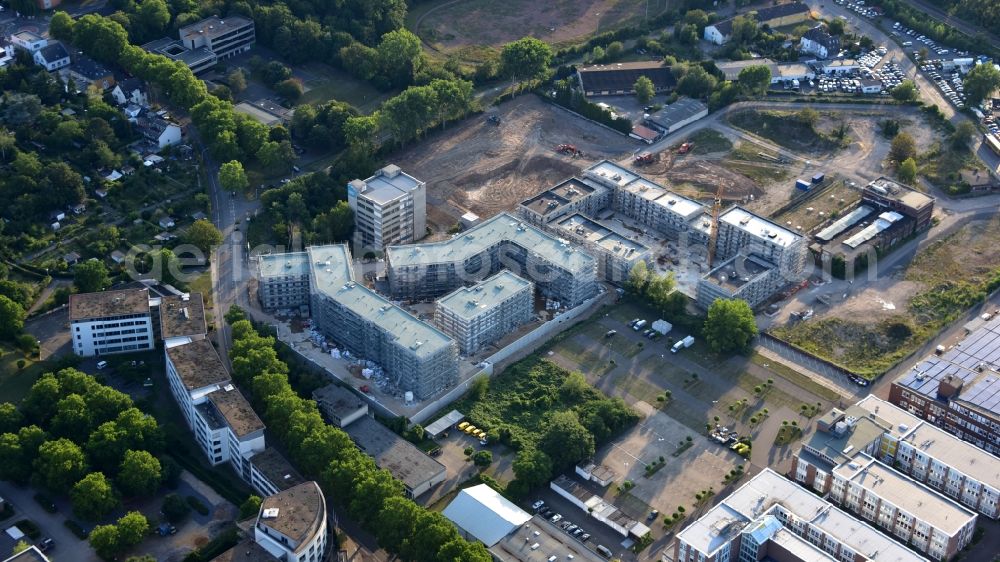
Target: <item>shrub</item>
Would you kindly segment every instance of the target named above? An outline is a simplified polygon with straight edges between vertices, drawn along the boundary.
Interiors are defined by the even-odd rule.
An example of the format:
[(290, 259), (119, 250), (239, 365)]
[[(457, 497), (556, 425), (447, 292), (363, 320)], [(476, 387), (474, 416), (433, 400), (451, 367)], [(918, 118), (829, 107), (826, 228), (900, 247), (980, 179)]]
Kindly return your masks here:
[(194, 496), (187, 496), (186, 501), (189, 506), (197, 512), (202, 515), (208, 515), (210, 511), (208, 507), (198, 498)]

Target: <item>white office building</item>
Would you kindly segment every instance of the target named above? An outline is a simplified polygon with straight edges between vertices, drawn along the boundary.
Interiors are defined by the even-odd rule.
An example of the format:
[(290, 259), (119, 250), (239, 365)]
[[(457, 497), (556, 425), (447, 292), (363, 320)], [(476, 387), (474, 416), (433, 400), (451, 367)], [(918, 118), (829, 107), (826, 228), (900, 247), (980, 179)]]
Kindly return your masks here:
[(279, 560), (287, 562), (317, 562), (322, 560), (327, 546), (327, 524), (326, 501), (322, 491), (316, 482), (309, 481), (264, 498), (254, 529), (254, 541)]
[(74, 354), (87, 357), (153, 349), (155, 344), (149, 289), (128, 289), (93, 293), (72, 294), (69, 300), (70, 330)]
[(403, 172), (397, 165), (387, 165), (365, 180), (352, 180), (348, 185), (348, 202), (355, 218), (355, 248), (382, 251), (389, 245), (408, 244), (426, 236), (426, 183)]
[(243, 480), (252, 484), (251, 457), (265, 450), (264, 425), (245, 398), (233, 385), (229, 374), (217, 352), (209, 340), (201, 339), (184, 343), (174, 339), (165, 349), (166, 371), (170, 389), (199, 445), (213, 466), (228, 462)]
[(224, 59), (248, 51), (255, 44), (255, 33), (254, 22), (250, 19), (240, 16), (231, 16), (223, 19), (214, 16), (179, 29), (179, 36), (181, 41), (186, 49), (191, 51), (203, 48), (208, 49), (219, 59)]

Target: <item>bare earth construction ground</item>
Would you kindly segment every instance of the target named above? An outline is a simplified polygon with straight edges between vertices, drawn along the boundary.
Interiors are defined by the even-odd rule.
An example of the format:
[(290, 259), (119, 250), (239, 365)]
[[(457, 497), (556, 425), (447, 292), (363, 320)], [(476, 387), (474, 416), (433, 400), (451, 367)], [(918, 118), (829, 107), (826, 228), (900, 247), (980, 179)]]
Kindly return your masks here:
[[(426, 181), (428, 186), (428, 220), (433, 231), (442, 233), (459, 220), (462, 214), (470, 211), (486, 219), (502, 211), (512, 209), (521, 201), (577, 173), (587, 165), (604, 158), (617, 159), (639, 147), (638, 142), (549, 105), (531, 94), (502, 105), (497, 111), (502, 120), (501, 126), (486, 125), (484, 116), (470, 118), (448, 129), (430, 134), (426, 140), (393, 156), (391, 160), (409, 173)], [(586, 155), (575, 159), (554, 152), (555, 147), (562, 143), (574, 144)]]
[[(451, 0), (437, 3), (416, 17), (410, 27), (426, 41), (441, 50), (454, 50), (477, 45), (497, 46), (530, 35), (552, 44), (559, 44), (611, 29), (643, 16), (646, 8), (646, 0), (550, 0), (541, 2), (529, 0), (510, 0), (504, 3), (491, 0)], [(657, 13), (667, 4), (666, 0), (649, 0), (650, 14)]]

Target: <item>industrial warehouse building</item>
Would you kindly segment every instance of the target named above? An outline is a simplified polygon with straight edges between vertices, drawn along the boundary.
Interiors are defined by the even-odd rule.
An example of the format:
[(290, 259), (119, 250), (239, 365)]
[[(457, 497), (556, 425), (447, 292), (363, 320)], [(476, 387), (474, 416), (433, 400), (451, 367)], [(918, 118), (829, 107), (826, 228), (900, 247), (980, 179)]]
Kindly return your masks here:
[(591, 65), (578, 68), (577, 75), (581, 88), (587, 97), (596, 96), (627, 95), (635, 93), (634, 84), (641, 77), (646, 77), (652, 82), (656, 93), (660, 93), (671, 90), (677, 83), (670, 66), (664, 66), (662, 61), (639, 61)]
[(690, 98), (681, 98), (656, 112), (644, 116), (644, 122), (655, 129), (661, 131), (665, 134), (670, 134), (708, 115), (708, 106), (696, 99)]
[(435, 312), (435, 323), (444, 332), (456, 340), (462, 355), (468, 356), (495, 342), (531, 320), (533, 313), (534, 289), (533, 283), (505, 270), (470, 287), (462, 287), (436, 301)]

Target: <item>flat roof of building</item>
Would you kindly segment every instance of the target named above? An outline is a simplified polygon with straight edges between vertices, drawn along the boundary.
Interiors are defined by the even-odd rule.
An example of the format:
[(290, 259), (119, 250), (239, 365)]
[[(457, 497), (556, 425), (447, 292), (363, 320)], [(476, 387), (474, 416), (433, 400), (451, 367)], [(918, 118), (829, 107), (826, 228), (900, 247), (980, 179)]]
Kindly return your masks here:
[(203, 297), (201, 293), (192, 293), (185, 295), (169, 295), (161, 298), (160, 309), (160, 320), (161, 338), (166, 339), (172, 337), (203, 335), (207, 333), (207, 328), (205, 316)]
[(374, 458), (378, 467), (388, 470), (394, 477), (402, 482), (411, 490), (415, 490), (446, 471), (445, 466), (429, 456), (412, 444), (369, 416), (363, 416), (344, 429), (364, 452)]
[(400, 198), (420, 186), (422, 182), (402, 171), (398, 166), (390, 164), (377, 171), (374, 175), (364, 180), (354, 180), (348, 184), (358, 190), (366, 198), (380, 204), (384, 204)]
[[(325, 514), (326, 508), (324, 495), (316, 482), (308, 481), (263, 499), (257, 524), (268, 527), (298, 543), (298, 550), (308, 546), (308, 540), (318, 532), (327, 532), (321, 527)], [(276, 516), (268, 517), (264, 515), (274, 512), (268, 510), (277, 510)]]
[(888, 424), (880, 420), (873, 419), (865, 415), (863, 410), (853, 406), (844, 411), (834, 410), (829, 413), (835, 413), (847, 416), (845, 421), (846, 427), (843, 433), (839, 435), (833, 431), (833, 426), (830, 432), (816, 431), (804, 445), (809, 448), (820, 453), (837, 464), (849, 461), (857, 451), (862, 450), (882, 435), (888, 428)]
[(178, 345), (166, 347), (166, 354), (175, 368), (184, 386), (189, 390), (193, 390), (206, 387), (215, 384), (221, 384), (230, 381), (230, 376), (217, 351), (208, 339), (201, 339)]
[(950, 467), (996, 490), (1000, 490), (1000, 458), (937, 427), (884, 400), (870, 394), (857, 403), (857, 407), (874, 414), (888, 425), (890, 434), (910, 444), (929, 456), (944, 462)]
[[(408, 348), (419, 357), (428, 357), (448, 346), (454, 345), (453, 340), (430, 324), (418, 319), (354, 279), (350, 253), (345, 244), (313, 246), (307, 249), (311, 271), (311, 291), (324, 294), (361, 317), (376, 323), (395, 336), (397, 343)], [(418, 246), (404, 246), (400, 248), (413, 248)]]
[(72, 294), (69, 298), (69, 321), (82, 321), (92, 319), (137, 314), (149, 314), (150, 310), (148, 289), (125, 289), (123, 290), (110, 290), (101, 292)]
[(577, 236), (597, 245), (605, 251), (626, 259), (637, 259), (649, 253), (649, 248), (614, 231), (600, 223), (579, 213), (575, 213), (557, 223), (559, 227), (572, 232)]
[(720, 215), (720, 220), (737, 228), (753, 236), (782, 247), (787, 247), (800, 240), (802, 236), (781, 226), (774, 222), (751, 212), (739, 206), (734, 206)]
[(656, 183), (644, 178), (640, 178), (624, 186), (624, 190), (644, 199), (652, 201), (669, 212), (679, 216), (687, 222), (705, 213), (706, 207), (701, 203), (675, 193)]
[(753, 59), (734, 61), (716, 61), (715, 64), (718, 69), (723, 72), (726, 80), (733, 81), (737, 80), (740, 72), (745, 68), (751, 66), (767, 66), (771, 71), (772, 77), (778, 76), (777, 64), (772, 59), (766, 58)]
[(852, 462), (835, 467), (833, 473), (868, 490), (887, 502), (908, 513), (951, 535), (958, 533), (962, 528), (976, 518), (976, 514), (968, 509), (908, 477), (884, 465), (865, 453), (859, 452), (853, 457)]
[(911, 208), (918, 210), (934, 203), (935, 199), (912, 188), (892, 179), (883, 176), (872, 181), (864, 187), (870, 189), (883, 196), (897, 201)]
[(181, 39), (192, 39), (201, 35), (207, 35), (211, 37), (216, 37), (248, 25), (253, 25), (252, 21), (243, 16), (228, 16), (224, 19), (214, 16), (205, 19), (195, 23), (183, 27), (179, 29), (179, 35)]
[(785, 478), (769, 468), (765, 468), (706, 513), (679, 533), (678, 537), (702, 552), (710, 555), (726, 544), (749, 523), (764, 515), (775, 506), (779, 506), (799, 519), (816, 527), (847, 546), (856, 553), (874, 562), (903, 562), (926, 561), (926, 559), (859, 520), (849, 515), (808, 490)]
[[(606, 562), (606, 560), (577, 540), (542, 517), (535, 515), (528, 521), (490, 547), (490, 552), (500, 560), (515, 560), (521, 562), (546, 562), (552, 556), (558, 556), (560, 560), (565, 560), (571, 555), (577, 560), (588, 562)], [(536, 548), (531, 548), (536, 544), (540, 545)]]
[(499, 273), (469, 287), (462, 287), (436, 301), (436, 306), (445, 309), (466, 320), (470, 320), (492, 309), (512, 296), (527, 288), (532, 288), (534, 284), (506, 270), (501, 270)]
[(241, 438), (258, 431), (262, 431), (265, 426), (249, 403), (239, 390), (230, 384), (221, 389), (205, 395), (221, 414), (235, 435)]
[(778, 73), (773, 76), (784, 78), (797, 78), (797, 77), (810, 75), (815, 73), (806, 64), (800, 63), (783, 63), (774, 65)]
[(796, 560), (803, 562), (835, 562), (837, 559), (810, 543), (808, 541), (784, 528), (782, 528), (771, 536), (769, 540), (775, 543), (793, 555)]
[(740, 255), (738, 254), (721, 264), (715, 269), (705, 275), (705, 279), (719, 286), (732, 291), (737, 290), (759, 276), (777, 267), (766, 261), (753, 256)]
[(615, 163), (608, 160), (603, 160), (596, 163), (584, 170), (584, 174), (592, 177), (610, 187), (622, 187), (633, 181), (640, 178), (641, 176)]
[(939, 356), (930, 354), (893, 382), (898, 385), (919, 393), (933, 400), (940, 400), (937, 395), (940, 383), (944, 380), (951, 380), (955, 386), (961, 383), (961, 388), (957, 395), (950, 399), (963, 405), (986, 413), (995, 418), (1000, 417), (1000, 317), (996, 317), (972, 332), (956, 345)]
[(303, 478), (291, 464), (275, 448), (268, 447), (249, 458), (252, 465), (280, 490), (284, 490), (305, 482)]
[(307, 252), (292, 252), (290, 253), (281, 253), (262, 255), (258, 258), (258, 277), (263, 278), (292, 276), (299, 277), (309, 275), (310, 269), (309, 256)]
[(29, 30), (22, 30), (15, 33), (11, 36), (23, 41), (32, 42), (42, 40), (46, 38), (36, 33)]
[(582, 198), (586, 197), (599, 190), (607, 190), (602, 186), (594, 184), (588, 180), (573, 177), (567, 179), (552, 187), (522, 202), (521, 205), (540, 215), (544, 216), (553, 213), (562, 207)]
[(362, 398), (346, 387), (336, 384), (329, 384), (318, 389), (314, 390), (312, 395), (314, 400), (318, 403), (322, 403), (323, 407), (323, 411), (329, 415), (341, 420), (365, 408), (367, 404)]
[(438, 263), (461, 263), (472, 256), (484, 253), (490, 248), (506, 242), (515, 244), (570, 272), (581, 272), (593, 267), (596, 259), (571, 244), (539, 229), (506, 212), (503, 212), (460, 234), (447, 241), (388, 247), (385, 253), (392, 267)]

